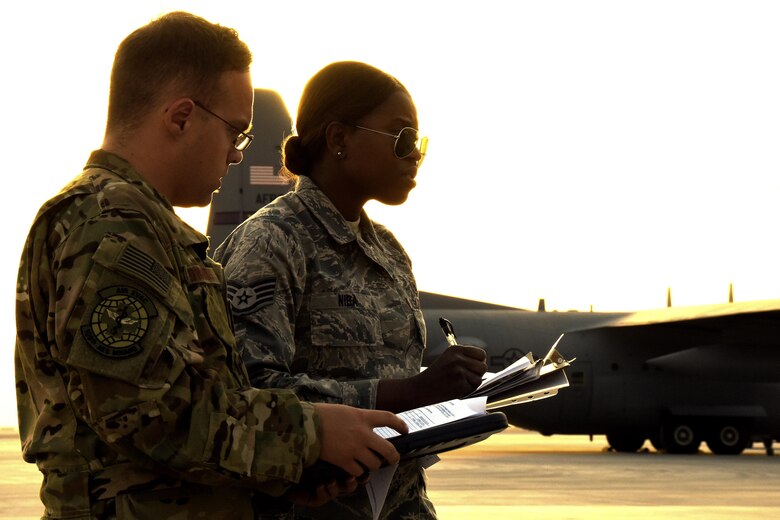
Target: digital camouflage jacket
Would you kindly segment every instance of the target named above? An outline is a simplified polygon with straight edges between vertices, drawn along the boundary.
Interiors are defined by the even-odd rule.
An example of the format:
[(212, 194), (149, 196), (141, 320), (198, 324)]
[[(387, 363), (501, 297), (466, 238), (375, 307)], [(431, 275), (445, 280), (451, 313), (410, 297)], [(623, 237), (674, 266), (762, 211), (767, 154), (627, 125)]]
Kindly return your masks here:
[[(254, 386), (294, 389), (301, 399), (347, 404), (364, 408), (375, 408), (378, 379), (406, 378), (419, 373), (425, 343), (426, 331), (410, 260), (403, 248), (387, 228), (371, 221), (363, 211), (356, 232), (312, 180), (301, 176), (295, 190), (276, 199), (239, 226), (215, 252), (215, 259), (224, 265), (237, 340)], [(433, 518), (433, 507), (426, 495), (424, 474), (415, 462), (402, 464), (396, 471), (381, 518)], [(298, 518), (372, 518), (367, 494), (363, 490), (314, 510), (295, 509)]]

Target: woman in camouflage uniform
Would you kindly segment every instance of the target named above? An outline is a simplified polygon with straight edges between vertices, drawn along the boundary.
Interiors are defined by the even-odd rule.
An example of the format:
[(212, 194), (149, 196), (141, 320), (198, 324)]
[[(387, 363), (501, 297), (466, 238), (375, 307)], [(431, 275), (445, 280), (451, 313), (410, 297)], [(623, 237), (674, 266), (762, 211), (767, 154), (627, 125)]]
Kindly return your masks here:
[[(320, 70), (308, 83), (299, 104), (296, 133), (284, 142), (283, 159), (285, 168), (297, 178), (295, 190), (275, 200), (247, 220), (218, 248), (214, 257), (224, 265), (239, 344), (254, 386), (292, 388), (302, 399), (347, 404), (396, 412), (466, 395), (478, 385), (486, 368), (484, 350), (468, 346), (453, 346), (425, 371), (419, 372), (426, 332), (410, 258), (389, 230), (369, 219), (362, 207), (370, 199), (393, 205), (403, 204), (412, 188), (428, 141), (418, 135), (416, 109), (408, 91), (397, 79), (376, 68), (360, 62), (336, 62)], [(424, 473), (414, 461), (401, 464), (395, 474), (380, 518), (435, 518), (435, 510), (426, 495)], [(316, 510), (295, 509), (297, 518), (371, 518), (371, 507), (366, 493), (360, 492)]]

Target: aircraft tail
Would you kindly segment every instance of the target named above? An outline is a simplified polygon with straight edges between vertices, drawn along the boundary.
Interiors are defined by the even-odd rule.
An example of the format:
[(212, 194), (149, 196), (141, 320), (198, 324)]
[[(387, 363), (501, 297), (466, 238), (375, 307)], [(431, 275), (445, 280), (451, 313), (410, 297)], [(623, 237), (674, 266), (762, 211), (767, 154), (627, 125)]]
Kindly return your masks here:
[(263, 122), (262, 126), (258, 126), (252, 145), (245, 151), (243, 160), (240, 164), (231, 166), (229, 172), (223, 179), (219, 192), (213, 195), (206, 234), (210, 239), (210, 253), (225, 240), (233, 229), (263, 206), (290, 190), (293, 182), (280, 174), (281, 166), (280, 156), (281, 144), (286, 136), (291, 132), (292, 121), (288, 111), (280, 95), (275, 90), (261, 89), (254, 89), (254, 112)]

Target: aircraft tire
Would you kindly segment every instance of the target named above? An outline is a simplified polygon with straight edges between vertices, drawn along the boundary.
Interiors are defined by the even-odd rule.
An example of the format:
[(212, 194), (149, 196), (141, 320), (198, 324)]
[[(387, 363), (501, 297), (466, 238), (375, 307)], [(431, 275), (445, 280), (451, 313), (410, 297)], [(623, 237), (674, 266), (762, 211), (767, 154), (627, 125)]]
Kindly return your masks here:
[(714, 454), (723, 455), (737, 455), (742, 453), (749, 443), (750, 435), (745, 427), (737, 423), (730, 422), (721, 424), (713, 428), (708, 434), (706, 441), (707, 446)]
[(608, 433), (606, 436), (607, 441), (612, 449), (618, 452), (631, 453), (635, 453), (644, 446), (645, 436), (638, 434), (620, 432), (622, 433)]
[(671, 421), (663, 427), (661, 438), (665, 449), (667, 453), (676, 454), (693, 454), (697, 453), (701, 443), (701, 439), (696, 426), (693, 422), (685, 420)]

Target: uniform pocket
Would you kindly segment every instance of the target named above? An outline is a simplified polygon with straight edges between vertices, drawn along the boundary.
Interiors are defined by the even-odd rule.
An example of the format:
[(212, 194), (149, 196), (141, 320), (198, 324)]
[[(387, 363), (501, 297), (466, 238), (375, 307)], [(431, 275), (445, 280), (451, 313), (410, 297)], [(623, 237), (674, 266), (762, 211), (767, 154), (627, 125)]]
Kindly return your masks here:
[(379, 316), (375, 310), (369, 306), (370, 298), (366, 295), (352, 293), (348, 294), (329, 294), (312, 294), (311, 299), (310, 313), (311, 339), (312, 345), (316, 347), (325, 347), (329, 346), (338, 347), (375, 346), (383, 345), (382, 325)]

